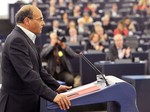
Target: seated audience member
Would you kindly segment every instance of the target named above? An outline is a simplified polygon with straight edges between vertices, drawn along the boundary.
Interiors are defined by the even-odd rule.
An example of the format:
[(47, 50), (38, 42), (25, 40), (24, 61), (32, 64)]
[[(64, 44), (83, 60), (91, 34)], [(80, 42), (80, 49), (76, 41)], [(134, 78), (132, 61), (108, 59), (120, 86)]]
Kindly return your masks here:
[(81, 15), (81, 9), (79, 5), (75, 5), (73, 11), (73, 16), (76, 17), (80, 17)]
[(73, 11), (74, 5), (73, 1), (71, 0), (69, 1), (68, 2), (68, 7), (69, 11)]
[(39, 5), (38, 4), (38, 1), (36, 0), (32, 0), (31, 4), (35, 6)]
[(146, 10), (149, 5), (150, 5), (150, 1), (148, 0), (139, 0), (138, 3), (138, 9), (142, 11)]
[(49, 6), (48, 13), (47, 14), (47, 18), (49, 18), (57, 16), (57, 11), (55, 6)]
[(49, 0), (49, 5), (52, 6), (56, 6), (56, 0)]
[(54, 20), (52, 24), (52, 26), (49, 30), (49, 32), (53, 32), (57, 33), (58, 36), (61, 36), (65, 34), (65, 31), (64, 30), (59, 28), (59, 21), (58, 20)]
[(85, 32), (85, 27), (84, 22), (82, 18), (79, 18), (77, 21), (78, 25), (78, 29), (77, 27), (78, 31), (78, 33), (81, 34)]
[(103, 26), (102, 28), (100, 21), (99, 23), (98, 21), (94, 23), (94, 32), (98, 34), (100, 38), (99, 42), (100, 41), (101, 42), (105, 42), (106, 41), (108, 36), (104, 31)]
[(102, 23), (99, 21), (95, 21), (93, 24), (93, 29), (94, 27), (93, 31), (94, 33), (97, 27), (102, 27)]
[(124, 44), (124, 40), (122, 35), (120, 34), (118, 34), (114, 36), (114, 44), (110, 46), (108, 54), (108, 57), (107, 58), (112, 61), (114, 61), (116, 59), (121, 59), (130, 58), (131, 53), (131, 49)]
[(117, 25), (117, 27), (118, 28), (114, 29), (114, 36), (117, 34), (122, 34), (120, 35), (128, 36), (128, 30), (126, 26), (124, 25), (123, 21), (119, 21)]
[(135, 25), (131, 19), (127, 17), (125, 17), (123, 21), (124, 25), (128, 30), (129, 35), (133, 35), (134, 32), (136, 32), (136, 28)]
[(112, 30), (112, 26), (110, 22), (110, 16), (107, 14), (103, 16), (101, 20), (102, 20), (102, 27), (104, 28), (104, 32), (112, 32), (113, 28)]
[(91, 4), (90, 7), (90, 12), (92, 17), (100, 17), (97, 11), (97, 5), (95, 4)]
[(65, 0), (58, 0), (58, 6), (61, 7), (66, 7), (67, 5)]
[(76, 28), (77, 26), (76, 27), (76, 22), (73, 20), (71, 20), (68, 25), (67, 28), (66, 32), (66, 36), (69, 36), (69, 30), (72, 28)]
[(83, 14), (83, 17), (81, 17), (83, 20), (84, 24), (89, 24), (93, 23), (93, 19), (90, 15), (89, 12), (85, 11)]
[(89, 27), (85, 25), (83, 20), (84, 19), (80, 18), (77, 20), (78, 26), (77, 25), (78, 34), (82, 34), (81, 35), (85, 33), (88, 33), (89, 31)]
[(48, 72), (54, 76), (54, 78), (56, 78), (58, 80), (66, 82), (66, 85), (73, 86), (74, 84), (74, 76), (73, 76), (71, 64), (69, 60), (71, 58), (76, 57), (76, 53), (68, 46), (65, 43), (58, 39), (58, 37), (56, 33), (54, 32), (53, 31), (50, 35), (50, 43), (48, 43), (44, 45), (42, 50), (41, 53), (41, 57), (42, 59), (47, 61), (48, 66), (47, 67)]
[(64, 24), (68, 25), (69, 23), (68, 13), (64, 12), (61, 17), (62, 20), (60, 22)]
[(66, 37), (68, 38), (66, 38), (68, 43), (71, 44), (79, 44), (81, 39), (79, 37), (77, 33), (77, 30), (74, 28), (70, 28), (69, 31), (69, 36)]
[(84, 11), (89, 12), (91, 11), (90, 6), (91, 8), (92, 2), (91, 1), (87, 1), (89, 2), (85, 4), (87, 5), (84, 6)]
[(100, 42), (100, 36), (96, 33), (95, 32), (91, 34), (89, 38), (89, 42), (88, 40), (85, 46), (85, 50), (87, 51), (90, 50), (94, 50), (103, 51), (104, 48)]
[(119, 17), (121, 17), (121, 14), (119, 12), (118, 6), (115, 2), (114, 4), (113, 2), (112, 7), (110, 12), (110, 16), (114, 18)]
[(145, 15), (147, 16), (145, 17), (150, 17), (150, 6), (148, 7), (147, 8), (145, 13), (147, 13)]
[(138, 3), (134, 3), (131, 10), (130, 9), (129, 15), (136, 16), (134, 17), (139, 17), (142, 13), (138, 8)]

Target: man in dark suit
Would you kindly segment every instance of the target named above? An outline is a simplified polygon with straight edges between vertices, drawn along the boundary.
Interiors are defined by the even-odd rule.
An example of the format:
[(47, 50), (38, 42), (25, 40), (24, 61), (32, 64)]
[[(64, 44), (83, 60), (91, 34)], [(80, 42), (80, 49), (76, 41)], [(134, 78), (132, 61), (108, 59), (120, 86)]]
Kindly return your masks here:
[(59, 36), (58, 38), (57, 33), (53, 32), (52, 32), (49, 37), (50, 37), (50, 43), (48, 43), (44, 44), (43, 48), (41, 52), (41, 56), (43, 60), (44, 58), (48, 64), (47, 68), (48, 72), (54, 76), (57, 80), (60, 80), (66, 82), (66, 85), (71, 86), (75, 85), (74, 84), (74, 76), (72, 72), (72, 68), (71, 66), (70, 59), (77, 56), (75, 52), (61, 40), (59, 40)]
[(40, 60), (40, 57), (35, 47), (34, 42), (37, 34), (40, 34), (45, 23), (44, 24), (42, 12), (35, 6), (31, 5), (25, 5), (17, 12), (16, 16), (16, 20), (17, 24), (16, 26), (13, 30), (8, 36), (5, 42), (2, 55), (2, 80), (3, 78), (2, 85), (0, 99), (0, 112), (39, 112), (40, 97), (42, 97), (49, 101), (51, 101), (57, 103), (60, 108), (64, 110), (68, 109), (71, 105), (70, 101), (66, 95), (56, 93), (59, 92), (66, 91), (71, 88), (71, 87), (60, 85), (59, 84), (54, 78), (43, 69), (42, 68)]
[(131, 49), (124, 44), (124, 40), (122, 35), (120, 34), (118, 34), (114, 36), (114, 44), (110, 46), (109, 51), (107, 58), (112, 61), (114, 61), (116, 59), (122, 59), (129, 58), (131, 55)]
[(143, 14), (147, 14), (143, 11), (143, 12), (139, 10), (139, 8), (137, 7), (139, 7), (138, 3), (134, 3), (129, 13), (129, 15), (136, 17), (139, 17), (143, 15), (144, 16)]

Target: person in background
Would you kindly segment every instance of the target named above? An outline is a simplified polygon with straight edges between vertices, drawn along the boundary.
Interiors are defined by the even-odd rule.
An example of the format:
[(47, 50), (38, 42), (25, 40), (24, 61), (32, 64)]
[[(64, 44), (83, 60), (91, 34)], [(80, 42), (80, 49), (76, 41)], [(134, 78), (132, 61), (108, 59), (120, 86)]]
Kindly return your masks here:
[(49, 18), (57, 16), (57, 11), (55, 5), (51, 5), (53, 6), (49, 6), (48, 9), (47, 14), (47, 18)]
[(72, 1), (68, 1), (68, 7), (69, 11), (73, 11), (74, 5), (73, 1), (71, 0)]
[(91, 4), (90, 7), (90, 12), (92, 17), (100, 17), (97, 11), (97, 5), (95, 4)]
[(49, 0), (49, 6), (53, 6), (56, 7), (56, 0)]
[(90, 1), (88, 1), (84, 7), (83, 11), (90, 12), (91, 11), (90, 6), (91, 8), (92, 2)]
[(118, 34), (114, 36), (114, 44), (113, 44), (110, 46), (107, 58), (112, 61), (114, 61), (116, 59), (121, 59), (130, 58), (131, 54), (131, 49), (124, 44), (124, 42), (123, 35), (119, 34)]
[(65, 31), (64, 30), (59, 28), (59, 21), (55, 19), (54, 21), (53, 19), (52, 26), (49, 30), (48, 32), (56, 32), (58, 36), (61, 36), (65, 34)]
[(69, 30), (72, 28), (76, 28), (77, 26), (75, 21), (73, 20), (71, 20), (68, 25), (66, 31), (66, 36), (69, 36)]
[(3, 112), (39, 112), (40, 110), (40, 97), (41, 97), (49, 101), (56, 103), (60, 108), (64, 110), (69, 109), (69, 108), (71, 104), (69, 99), (67, 96), (60, 93), (59, 95), (59, 92), (67, 91), (67, 90), (72, 88), (70, 87), (62, 85), (61, 85), (49, 74), (43, 69), (41, 64), (40, 57), (37, 51), (34, 42), (35, 44), (36, 35), (40, 34), (44, 25), (43, 17), (42, 13), (38, 7), (31, 5), (23, 5), (16, 14), (15, 18), (17, 23), (17, 24), (10, 34), (8, 35), (3, 48), (2, 59), (1, 67), (2, 69), (2, 85), (0, 97), (0, 111)]
[(101, 22), (102, 20), (102, 27), (104, 28), (104, 32), (107, 33), (112, 32), (113, 29), (111, 24), (110, 21), (111, 18), (110, 17), (108, 14), (106, 14), (102, 17)]
[(66, 6), (66, 1), (64, 0), (58, 0), (58, 6), (61, 7), (66, 7), (67, 5)]
[(142, 11), (146, 10), (147, 8), (150, 4), (150, 0), (139, 0), (138, 3), (138, 9)]
[(75, 5), (73, 11), (73, 16), (76, 17), (80, 17), (81, 15), (81, 9), (79, 5)]
[(78, 36), (76, 28), (70, 28), (69, 31), (69, 35), (67, 39), (67, 42), (72, 45), (73, 44), (78, 44), (79, 45), (81, 40), (82, 39), (78, 37), (80, 36)]
[(82, 18), (79, 18), (77, 21), (78, 25), (77, 26), (78, 32), (79, 34), (83, 34), (85, 31), (85, 26), (84, 22)]
[(95, 32), (91, 34), (89, 38), (89, 42), (88, 40), (86, 45), (85, 48), (86, 51), (91, 50), (103, 51), (104, 47), (101, 45), (100, 40), (100, 36), (96, 33)]
[(84, 11), (83, 16), (84, 17), (80, 17), (83, 19), (84, 24), (89, 24), (93, 23), (93, 19), (90, 15), (88, 11)]
[(47, 69), (50, 74), (51, 74), (58, 80), (66, 82), (66, 85), (73, 86), (74, 84), (74, 76), (72, 72), (72, 69), (70, 61), (71, 58), (76, 57), (76, 53), (68, 46), (63, 42), (59, 38), (55, 32), (52, 32), (49, 37), (50, 37), (50, 43), (45, 44), (44, 43), (43, 48), (41, 52), (41, 58), (45, 60), (48, 64)]
[(104, 31), (104, 30), (102, 26), (101, 22), (97, 22), (99, 21), (95, 22), (94, 22), (93, 26), (94, 24), (94, 32), (98, 34), (100, 38), (99, 41), (102, 42), (106, 41), (108, 36)]
[(36, 0), (32, 0), (32, 5), (33, 5), (37, 6), (38, 5), (38, 1)]
[(62, 19), (60, 22), (68, 26), (69, 22), (70, 22), (68, 17), (68, 13), (64, 12), (62, 15), (61, 19)]
[(130, 9), (129, 15), (132, 16), (130, 15), (137, 17), (141, 16), (142, 14), (142, 13), (138, 8), (138, 3), (134, 3), (131, 10)]
[(110, 13), (110, 16), (114, 18), (121, 17), (121, 13), (120, 15), (119, 10), (117, 3), (113, 3), (112, 6)]
[(113, 32), (115, 37), (116, 34), (122, 34), (120, 35), (128, 36), (128, 32), (129, 32), (126, 26), (125, 26), (123, 21), (119, 21), (117, 25), (117, 28), (113, 30), (115, 31)]
[(136, 28), (134, 23), (129, 17), (125, 17), (123, 20), (124, 25), (128, 30), (128, 35), (133, 35), (134, 32), (136, 32)]

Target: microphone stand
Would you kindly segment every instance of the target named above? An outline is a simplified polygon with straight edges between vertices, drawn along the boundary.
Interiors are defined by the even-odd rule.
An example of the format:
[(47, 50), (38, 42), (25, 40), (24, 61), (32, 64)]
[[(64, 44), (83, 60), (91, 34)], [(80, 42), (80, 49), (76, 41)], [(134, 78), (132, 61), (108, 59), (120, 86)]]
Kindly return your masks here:
[(106, 86), (110, 86), (109, 85), (105, 77), (102, 72), (99, 71), (95, 66), (95, 65), (90, 62), (83, 54), (84, 53), (79, 52), (81, 53), (79, 53), (85, 61), (89, 64), (92, 69), (94, 69), (95, 73), (97, 74), (101, 74), (102, 77), (106, 84)]

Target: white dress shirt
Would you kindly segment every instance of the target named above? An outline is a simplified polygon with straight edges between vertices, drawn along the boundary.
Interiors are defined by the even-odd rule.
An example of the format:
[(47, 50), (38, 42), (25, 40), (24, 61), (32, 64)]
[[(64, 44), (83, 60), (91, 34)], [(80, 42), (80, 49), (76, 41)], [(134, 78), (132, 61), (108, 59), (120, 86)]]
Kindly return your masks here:
[(22, 29), (27, 36), (31, 39), (33, 43), (35, 43), (36, 35), (30, 31), (19, 25), (17, 25), (18, 27)]

